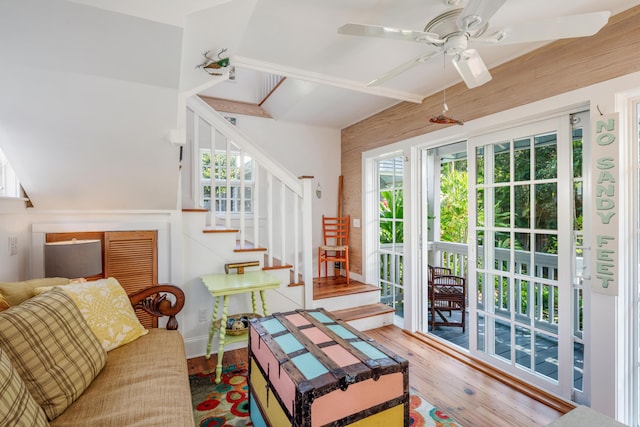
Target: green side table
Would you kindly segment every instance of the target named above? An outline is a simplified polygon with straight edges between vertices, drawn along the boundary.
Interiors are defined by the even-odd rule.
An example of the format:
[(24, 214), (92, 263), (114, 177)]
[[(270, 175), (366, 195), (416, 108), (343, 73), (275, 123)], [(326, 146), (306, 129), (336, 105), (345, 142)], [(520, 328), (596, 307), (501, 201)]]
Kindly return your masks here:
[(260, 270), (247, 272), (243, 274), (216, 274), (201, 276), (201, 280), (214, 298), (214, 306), (206, 354), (206, 358), (210, 358), (212, 344), (216, 329), (220, 300), (223, 304), (221, 316), (220, 316), (218, 357), (215, 382), (219, 384), (222, 370), (222, 362), (225, 344), (229, 344), (247, 339), (247, 334), (226, 337), (226, 327), (228, 311), (229, 295), (251, 293), (253, 313), (258, 314), (256, 295), (259, 291), (264, 316), (269, 316), (265, 296), (265, 290), (278, 288), (282, 282)]

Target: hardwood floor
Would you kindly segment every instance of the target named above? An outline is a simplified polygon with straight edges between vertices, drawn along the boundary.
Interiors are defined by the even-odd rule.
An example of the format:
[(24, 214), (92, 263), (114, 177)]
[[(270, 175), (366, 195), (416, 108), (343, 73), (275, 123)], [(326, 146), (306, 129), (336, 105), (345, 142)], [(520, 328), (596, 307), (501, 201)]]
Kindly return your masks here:
[[(462, 426), (544, 426), (562, 415), (561, 411), (552, 408), (458, 360), (433, 347), (422, 340), (404, 332), (396, 326), (387, 326), (365, 332), (368, 336), (409, 361), (409, 371), (410, 385), (424, 395), (426, 399), (455, 418)], [(216, 358), (213, 354), (209, 361), (202, 357), (188, 360), (189, 374), (215, 370)], [(225, 352), (223, 364), (239, 363), (248, 360), (247, 348), (238, 350)]]

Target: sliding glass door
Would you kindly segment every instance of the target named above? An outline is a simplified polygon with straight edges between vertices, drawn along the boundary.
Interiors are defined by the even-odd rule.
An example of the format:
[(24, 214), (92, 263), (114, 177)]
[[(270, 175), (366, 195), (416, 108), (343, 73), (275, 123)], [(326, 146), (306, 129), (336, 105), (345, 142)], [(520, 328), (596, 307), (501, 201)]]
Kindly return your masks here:
[(472, 321), (469, 340), (472, 353), (539, 386), (570, 399), (574, 396), (574, 384), (582, 392), (582, 372), (581, 311), (583, 307), (581, 283), (577, 270), (581, 268), (582, 214), (582, 126), (572, 127), (569, 116), (557, 118), (470, 139), (469, 258), (469, 302)]

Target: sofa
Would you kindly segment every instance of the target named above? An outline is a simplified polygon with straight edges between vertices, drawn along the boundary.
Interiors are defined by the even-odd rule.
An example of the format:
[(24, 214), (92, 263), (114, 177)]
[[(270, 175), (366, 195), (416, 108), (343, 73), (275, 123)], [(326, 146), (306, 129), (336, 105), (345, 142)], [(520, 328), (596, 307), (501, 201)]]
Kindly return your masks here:
[[(0, 283), (0, 426), (110, 426), (166, 426), (177, 427), (194, 425), (185, 349), (175, 316), (184, 305), (184, 294), (179, 288), (169, 285), (161, 285), (149, 288), (129, 296), (114, 278), (70, 285), (67, 279), (51, 278), (22, 282)], [(134, 308), (138, 308), (154, 316), (168, 318), (165, 328), (144, 329), (135, 316)]]

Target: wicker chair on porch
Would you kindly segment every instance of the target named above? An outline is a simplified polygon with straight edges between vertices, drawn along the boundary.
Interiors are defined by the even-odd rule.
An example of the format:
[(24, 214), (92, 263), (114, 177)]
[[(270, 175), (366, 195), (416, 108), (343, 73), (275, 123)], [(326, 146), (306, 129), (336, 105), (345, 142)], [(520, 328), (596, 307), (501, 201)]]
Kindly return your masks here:
[[(462, 277), (452, 275), (450, 269), (443, 267), (435, 267), (429, 266), (429, 281), (428, 288), (431, 318), (430, 320), (431, 330), (434, 330), (435, 326), (458, 326), (462, 327), (462, 331), (465, 332), (466, 308), (466, 280)], [(461, 322), (456, 322), (451, 320), (444, 316), (445, 311), (450, 319), (452, 311), (461, 311)], [(441, 320), (436, 320), (438, 316)]]

